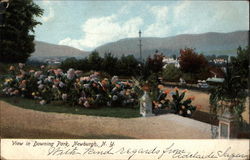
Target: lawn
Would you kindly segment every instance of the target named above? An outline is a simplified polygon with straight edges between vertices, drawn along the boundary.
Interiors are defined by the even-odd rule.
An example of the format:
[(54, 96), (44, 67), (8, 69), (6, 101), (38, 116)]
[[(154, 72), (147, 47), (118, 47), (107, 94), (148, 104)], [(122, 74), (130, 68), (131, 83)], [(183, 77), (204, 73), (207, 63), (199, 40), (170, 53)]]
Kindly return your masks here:
[(86, 108), (78, 106), (72, 106), (63, 104), (59, 102), (53, 102), (50, 104), (40, 105), (38, 101), (35, 100), (18, 97), (0, 97), (0, 100), (2, 100), (9, 103), (22, 108), (45, 112), (65, 113), (82, 115), (101, 116), (106, 117), (110, 117), (129, 118), (140, 117), (139, 111), (139, 107), (135, 108), (115, 107), (110, 107), (90, 108)]

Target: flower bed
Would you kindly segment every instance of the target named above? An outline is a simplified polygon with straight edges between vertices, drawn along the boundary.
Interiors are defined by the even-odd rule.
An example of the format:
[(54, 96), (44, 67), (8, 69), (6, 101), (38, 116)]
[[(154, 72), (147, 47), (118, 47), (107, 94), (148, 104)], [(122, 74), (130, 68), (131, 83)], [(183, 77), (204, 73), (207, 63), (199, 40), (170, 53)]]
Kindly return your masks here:
[[(10, 73), (9, 75), (4, 77), (3, 83), (0, 82), (1, 91), (0, 94), (7, 96), (17, 96), (34, 99), (38, 100), (41, 105), (48, 103), (57, 101), (74, 106), (78, 105), (87, 108), (97, 108), (103, 106), (116, 106), (131, 107), (138, 106), (140, 97), (142, 94), (142, 88), (139, 82), (134, 79), (132, 80), (120, 80), (116, 75), (110, 79), (103, 77), (101, 77), (99, 72), (94, 72), (87, 76), (83, 74), (80, 70), (69, 69), (66, 73), (59, 69), (48, 69), (44, 66), (41, 66), (39, 70), (26, 70), (25, 65), (20, 63), (18, 67), (11, 66), (9, 69)], [(157, 92), (157, 98), (153, 99), (153, 109), (156, 114), (161, 113), (173, 113), (185, 116), (190, 116), (195, 111), (196, 107), (191, 104), (194, 97), (185, 97), (186, 90), (181, 91), (177, 88), (171, 91), (166, 89), (163, 85), (158, 85)]]
[(88, 108), (92, 107), (107, 106), (133, 106), (137, 105), (138, 101), (137, 102), (138, 96), (134, 90), (133, 82), (125, 81), (120, 81), (116, 75), (111, 79), (104, 78), (100, 78), (100, 72), (95, 72), (89, 76), (83, 76), (82, 72), (78, 70), (70, 69), (65, 73), (60, 69), (45, 69), (45, 66), (41, 66), (41, 69), (37, 71), (33, 70), (25, 71), (25, 67), (24, 64), (19, 64), (19, 67), (10, 66), (10, 76), (4, 80), (2, 87), (2, 94), (8, 96), (18, 96), (36, 99), (40, 100), (40, 104), (43, 105), (52, 101), (62, 101), (71, 104), (72, 106), (79, 105)]

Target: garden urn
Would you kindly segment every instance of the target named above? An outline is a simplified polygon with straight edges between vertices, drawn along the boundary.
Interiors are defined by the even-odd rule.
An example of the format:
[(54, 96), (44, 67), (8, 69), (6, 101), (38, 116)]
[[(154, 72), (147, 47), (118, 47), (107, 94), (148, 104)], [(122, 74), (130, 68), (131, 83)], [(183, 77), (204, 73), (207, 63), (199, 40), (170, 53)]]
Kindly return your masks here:
[(148, 90), (149, 92), (149, 87), (147, 86), (145, 86), (143, 87), (144, 93), (140, 100), (140, 114), (144, 117), (154, 116), (154, 114), (152, 114), (152, 101), (149, 95)]

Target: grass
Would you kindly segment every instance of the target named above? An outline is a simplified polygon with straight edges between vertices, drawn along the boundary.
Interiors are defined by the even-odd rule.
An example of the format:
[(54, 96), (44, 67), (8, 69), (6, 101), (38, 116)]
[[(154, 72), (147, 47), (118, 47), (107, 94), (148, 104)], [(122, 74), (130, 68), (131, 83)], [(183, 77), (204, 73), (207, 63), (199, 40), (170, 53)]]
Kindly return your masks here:
[(18, 97), (0, 97), (0, 100), (2, 100), (11, 104), (22, 108), (45, 112), (64, 113), (73, 114), (84, 115), (99, 116), (108, 117), (129, 118), (140, 117), (139, 110), (138, 108), (115, 107), (110, 107), (90, 108), (86, 108), (78, 106), (73, 107), (73, 106), (62, 104), (57, 102), (53, 102), (50, 104), (43, 105), (43, 106), (39, 104), (39, 102), (35, 100)]

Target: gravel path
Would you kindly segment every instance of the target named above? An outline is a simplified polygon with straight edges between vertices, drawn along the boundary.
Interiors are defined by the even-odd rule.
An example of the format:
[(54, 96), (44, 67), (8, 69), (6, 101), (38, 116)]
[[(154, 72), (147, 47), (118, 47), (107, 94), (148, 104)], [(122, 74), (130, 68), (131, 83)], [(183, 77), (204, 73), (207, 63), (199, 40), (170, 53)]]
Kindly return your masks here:
[(64, 114), (58, 113), (48, 113), (25, 109), (14, 106), (0, 100), (1, 122), (0, 121), (1, 129), (1, 138), (8, 138), (83, 138), (87, 136), (93, 135), (102, 137), (107, 135), (110, 139), (114, 135), (124, 136), (133, 138), (144, 139), (205, 139), (211, 137), (210, 128), (209, 124), (204, 123), (187, 118), (171, 114), (159, 116), (143, 118), (144, 117), (127, 119), (120, 118), (102, 117), (79, 115)]

